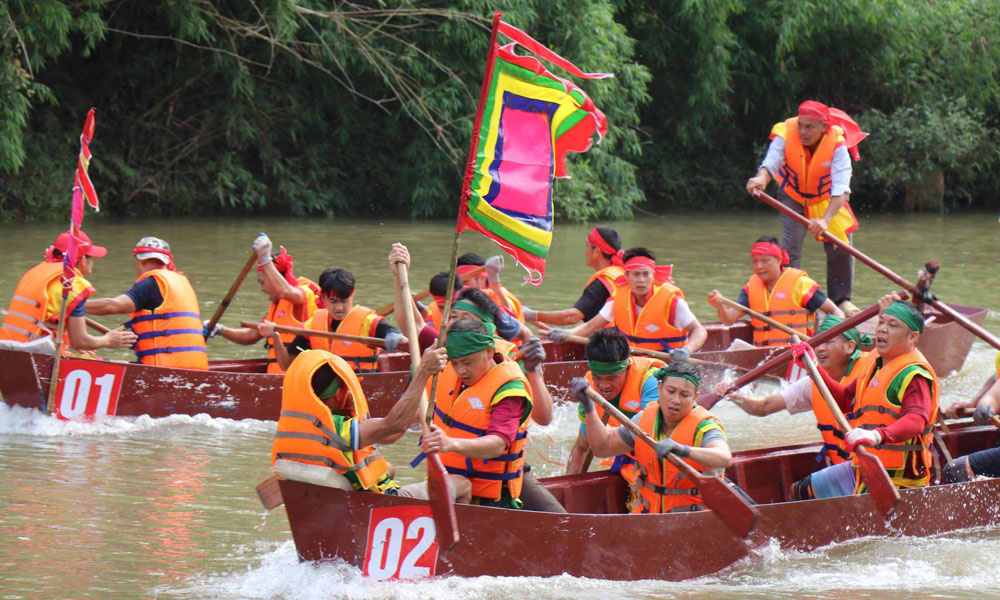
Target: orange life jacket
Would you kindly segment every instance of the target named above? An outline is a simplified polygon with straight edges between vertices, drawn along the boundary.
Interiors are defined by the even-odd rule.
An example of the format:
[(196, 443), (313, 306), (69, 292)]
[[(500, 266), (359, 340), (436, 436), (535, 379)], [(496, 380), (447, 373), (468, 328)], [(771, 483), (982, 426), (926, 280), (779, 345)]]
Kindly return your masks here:
[[(434, 423), (450, 437), (461, 439), (472, 439), (484, 436), (488, 427), (493, 404), (507, 397), (516, 396), (528, 398), (515, 440), (499, 456), (488, 459), (474, 459), (455, 453), (441, 453), (440, 457), (449, 473), (462, 475), (472, 482), (472, 495), (482, 499), (499, 500), (505, 485), (512, 499), (518, 499), (521, 493), (528, 418), (531, 412), (531, 398), (529, 385), (518, 364), (510, 361), (505, 361), (494, 366), (475, 384), (455, 395), (450, 395), (435, 405)], [(522, 382), (523, 388), (503, 390), (503, 386), (516, 381)]]
[[(808, 275), (804, 271), (794, 268), (785, 268), (770, 293), (762, 280), (754, 273), (745, 287), (749, 302), (749, 308), (798, 331), (805, 337), (810, 337), (815, 323), (811, 312), (795, 303), (793, 293), (797, 280)], [(764, 347), (785, 345), (795, 342), (790, 335), (752, 317), (751, 322), (753, 329), (754, 345)]]
[[(817, 422), (817, 427), (820, 431), (824, 440), (824, 444), (816, 459), (820, 461), (825, 454), (833, 465), (850, 459), (851, 455), (846, 451), (844, 439), (846, 433), (839, 428), (831, 410), (815, 384), (811, 388), (811, 399), (812, 409)], [(877, 352), (863, 352), (854, 362), (849, 371), (840, 381), (843, 385), (848, 385), (867, 369), (869, 363), (877, 357)], [(854, 412), (845, 416), (850, 424), (854, 425)]]
[[(280, 458), (329, 467), (348, 478), (357, 489), (383, 493), (386, 489), (397, 486), (388, 475), (390, 465), (373, 445), (351, 451), (351, 428), (354, 421), (368, 418), (368, 406), (358, 378), (348, 364), (341, 358), (323, 350), (308, 350), (298, 355), (289, 368), (284, 378), (281, 409), (271, 455), (272, 464)], [(338, 423), (327, 405), (317, 396), (312, 387), (312, 379), (317, 370), (328, 363), (345, 385), (354, 403), (347, 416)]]
[[(617, 399), (611, 401), (612, 404), (627, 416), (631, 417), (641, 409), (642, 391), (644, 385), (648, 378), (652, 376), (656, 370), (665, 365), (663, 361), (654, 358), (638, 356), (631, 356), (629, 360), (625, 382), (621, 392)], [(608, 421), (608, 426), (617, 426), (621, 424), (612, 415)], [(594, 387), (593, 376), (589, 369), (585, 376), (586, 380)], [(603, 417), (604, 411), (601, 406), (595, 404), (595, 409), (599, 417)]]
[[(636, 440), (633, 452), (635, 463), (622, 467), (621, 474), (629, 483), (634, 497), (627, 508), (634, 513), (660, 513), (698, 511), (705, 508), (695, 482), (681, 474), (680, 470), (667, 460), (658, 460), (653, 449), (640, 440)], [(679, 443), (690, 446), (697, 446), (696, 436), (699, 424), (708, 419), (714, 419), (713, 414), (696, 404), (692, 410), (675, 428), (669, 437)], [(642, 411), (638, 426), (658, 441), (665, 438), (660, 431), (662, 418), (658, 403), (649, 405)], [(707, 472), (712, 470), (689, 458), (682, 459), (699, 472)]]
[(49, 332), (42, 328), (49, 320), (46, 309), (49, 302), (48, 289), (50, 284), (62, 274), (63, 266), (61, 262), (43, 262), (33, 267), (22, 276), (18, 282), (0, 328), (0, 339), (26, 342), (49, 336)]
[(145, 272), (137, 278), (136, 283), (151, 276), (155, 279), (163, 299), (162, 305), (153, 310), (142, 310), (131, 313), (131, 320), (125, 324), (139, 336), (135, 346), (137, 356), (141, 364), (205, 370), (209, 367), (198, 302), (195, 292), (187, 278), (181, 273), (161, 268)]
[(667, 351), (684, 345), (689, 337), (685, 331), (674, 327), (670, 323), (674, 318), (674, 297), (684, 298), (680, 288), (670, 283), (655, 283), (652, 296), (641, 310), (637, 318), (634, 312), (634, 304), (629, 286), (625, 284), (617, 285), (613, 298), (613, 314), (615, 327), (628, 338), (631, 346), (660, 351)]
[[(513, 312), (513, 316), (519, 321), (523, 323), (525, 322), (523, 311), (523, 307), (521, 301), (505, 287), (501, 286), (502, 291), (504, 296), (507, 300)], [(483, 290), (498, 306), (501, 310), (505, 310), (503, 304), (491, 288), (488, 287)]]
[[(316, 310), (316, 295), (312, 288), (316, 285), (306, 277), (297, 277), (299, 283), (297, 287), (303, 291), (305, 300), (302, 306), (297, 311), (295, 306), (290, 300), (280, 299), (276, 302), (270, 304), (265, 319), (278, 325), (298, 328), (302, 328), (304, 323), (310, 319)], [(268, 351), (268, 373), (284, 373), (277, 361), (277, 357), (270, 338), (266, 338), (265, 345)], [(287, 344), (292, 342), (296, 336), (288, 333), (279, 333), (282, 343)]]
[[(322, 349), (333, 353), (347, 361), (356, 372), (363, 373), (375, 372), (377, 368), (377, 357), (381, 350), (356, 342), (332, 339), (312, 335), (309, 339), (311, 349)], [(335, 332), (349, 335), (373, 337), (380, 316), (373, 310), (357, 304), (339, 324)], [(330, 321), (327, 309), (317, 309), (306, 328), (322, 332), (329, 332)]]
[[(883, 443), (869, 450), (879, 458), (892, 477), (894, 483), (899, 487), (919, 487), (928, 485), (932, 463), (930, 448), (932, 441), (932, 426), (936, 422), (939, 405), (939, 391), (936, 373), (919, 350), (915, 349), (891, 360), (879, 369), (877, 359), (869, 362), (866, 370), (858, 379), (854, 412), (857, 417), (856, 426), (868, 430), (888, 426), (897, 421), (901, 415), (901, 397), (914, 376), (923, 376), (911, 370), (898, 384), (898, 397), (889, 398), (889, 388), (906, 367), (917, 365), (931, 376), (930, 382), (932, 401), (927, 427), (919, 434), (900, 444)], [(924, 474), (916, 479), (902, 477), (904, 471), (914, 474)], [(858, 466), (857, 457), (853, 463)]]
[(435, 302), (431, 302), (428, 308), (425, 320), (426, 323), (434, 328), (439, 332), (441, 332), (441, 327), (443, 316), (442, 308)]
[(590, 286), (595, 280), (599, 280), (608, 291), (609, 297), (614, 294), (616, 286), (616, 280), (624, 276), (624, 269), (620, 266), (610, 265), (592, 273), (586, 284), (585, 288)]

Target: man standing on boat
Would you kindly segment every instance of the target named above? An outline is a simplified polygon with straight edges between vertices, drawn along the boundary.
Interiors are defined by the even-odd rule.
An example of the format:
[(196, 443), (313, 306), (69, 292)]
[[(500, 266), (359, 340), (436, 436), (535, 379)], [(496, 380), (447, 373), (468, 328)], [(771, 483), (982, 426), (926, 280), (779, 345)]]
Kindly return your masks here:
[[(262, 291), (268, 296), (270, 304), (262, 323), (300, 328), (311, 318), (317, 307), (317, 298), (321, 288), (306, 277), (295, 277), (293, 258), (282, 245), (278, 254), (272, 255), (272, 243), (266, 234), (260, 233), (253, 243), (253, 247), (258, 256), (257, 277)], [(266, 333), (261, 333), (260, 328), (227, 328), (219, 322), (211, 332), (203, 331), (207, 339), (219, 335), (228, 340), (243, 345), (251, 345), (266, 337), (265, 346), (268, 352), (268, 373), (284, 373), (277, 360), (275, 344), (270, 338), (271, 329), (265, 329)], [(292, 342), (295, 336), (291, 334), (279, 334), (282, 345)]]
[(392, 478), (392, 467), (373, 445), (392, 443), (400, 438), (417, 416), (424, 386), (429, 378), (442, 370), (447, 361), (445, 349), (431, 350), (424, 353), (420, 364), (404, 393), (384, 418), (370, 418), (367, 403), (358, 378), (352, 368), (341, 358), (324, 350), (307, 350), (298, 355), (285, 374), (282, 393), (282, 405), (272, 449), (272, 464), (278, 473), (289, 477), (309, 480), (338, 479), (342, 475), (353, 489), (409, 497), (420, 497), (413, 486), (400, 487)]
[(137, 334), (136, 353), (140, 364), (204, 370), (208, 368), (208, 363), (200, 311), (196, 294), (188, 279), (175, 269), (169, 243), (155, 237), (143, 237), (132, 251), (135, 256), (134, 267), (138, 277), (132, 288), (118, 297), (95, 299), (87, 303), (86, 312), (95, 315), (130, 314), (131, 318), (127, 325)]
[[(828, 406), (810, 377), (804, 377), (777, 393), (761, 398), (749, 397), (737, 392), (732, 393), (727, 397), (750, 415), (765, 416), (785, 409), (792, 414), (813, 411), (824, 442), (816, 461), (826, 460), (828, 465), (837, 467), (816, 472), (795, 483), (792, 490), (792, 497), (797, 500), (852, 495), (855, 485), (855, 476), (850, 454), (846, 451), (844, 439), (846, 433), (839, 428)], [(861, 345), (870, 346), (874, 342), (866, 335), (860, 335), (855, 327), (815, 347), (818, 364), (833, 378), (846, 385), (855, 380), (861, 372), (865, 371), (877, 353), (861, 351)], [(839, 317), (830, 314), (821, 324), (817, 333), (822, 333), (843, 320)], [(720, 382), (717, 386), (718, 393), (727, 385)]]
[[(67, 231), (59, 235), (52, 246), (45, 251), (45, 260), (32, 268), (21, 277), (16, 287), (0, 328), (0, 340), (25, 343), (52, 336), (57, 329), (63, 300), (63, 288), (60, 277), (63, 273), (63, 257), (68, 248), (71, 233)], [(137, 340), (134, 333), (119, 328), (108, 332), (101, 336), (92, 336), (87, 332), (85, 314), (87, 298), (96, 291), (84, 277), (92, 272), (96, 258), (106, 256), (106, 248), (94, 245), (86, 233), (79, 231), (77, 242), (78, 259), (66, 310), (65, 342), (74, 350), (89, 351), (101, 348), (120, 348), (129, 347)]]
[(458, 501), (494, 507), (522, 508), (521, 495), (527, 427), (532, 407), (528, 381), (517, 363), (497, 359), (494, 339), (482, 322), (472, 319), (461, 319), (447, 329), (446, 345), (449, 361), (458, 378), (457, 387), (444, 400), (436, 405), (431, 432), (423, 437), (421, 444), (424, 453), (438, 452), (454, 484)]
[(590, 442), (596, 456), (603, 457), (631, 453), (635, 462), (622, 468), (622, 475), (630, 485), (630, 495), (626, 508), (633, 513), (661, 513), (698, 511), (706, 508), (692, 480), (682, 476), (680, 470), (665, 458), (669, 453), (683, 460), (697, 470), (720, 475), (732, 462), (732, 456), (722, 425), (709, 411), (695, 403), (700, 377), (698, 368), (688, 363), (674, 362), (657, 370), (656, 377), (660, 381), (658, 402), (649, 405), (631, 419), (657, 442), (654, 449), (638, 441), (635, 435), (625, 427), (609, 427), (602, 422), (592, 401), (585, 392), (590, 384), (583, 378), (574, 379), (572, 386), (575, 397), (585, 410)]
[[(629, 417), (638, 413), (648, 404), (657, 400), (659, 396), (658, 382), (654, 375), (658, 369), (664, 366), (663, 360), (631, 355), (627, 338), (614, 328), (604, 328), (592, 334), (585, 348), (585, 353), (588, 363), (588, 371), (585, 378), (602, 396)], [(582, 472), (587, 453), (591, 448), (587, 434), (586, 415), (581, 405), (579, 412), (581, 424), (577, 438), (571, 450), (565, 474), (574, 474)], [(621, 468), (621, 456), (610, 467), (614, 472)], [(597, 406), (598, 416), (603, 419), (603, 409)], [(618, 423), (611, 418), (611, 425)]]
[[(797, 268), (801, 265), (802, 243), (808, 230), (821, 242), (823, 231), (850, 244), (858, 223), (849, 205), (852, 166), (849, 153), (858, 161), (856, 145), (867, 136), (846, 113), (815, 101), (805, 101), (799, 107), (797, 116), (775, 124), (771, 132), (771, 141), (767, 153), (756, 174), (747, 181), (746, 188), (751, 195), (757, 190), (764, 190), (772, 179), (776, 179), (779, 186), (777, 197), (783, 204), (810, 219), (808, 229), (786, 215), (782, 217), (783, 240), (782, 245), (788, 252), (791, 266)], [(852, 314), (857, 311), (851, 301), (855, 259), (829, 242), (823, 242), (827, 258), (827, 289), (834, 303)]]
[(620, 237), (615, 229), (605, 226), (597, 226), (589, 233), (585, 246), (584, 256), (586, 263), (594, 272), (589, 278), (581, 296), (572, 307), (554, 311), (538, 311), (525, 307), (524, 314), (526, 320), (560, 326), (570, 326), (582, 321), (588, 321), (595, 317), (611, 297), (614, 292), (617, 280), (624, 275)]
[[(929, 485), (932, 462), (930, 447), (932, 440), (931, 425), (937, 420), (939, 396), (938, 380), (933, 369), (916, 346), (924, 325), (924, 315), (914, 304), (900, 300), (895, 293), (879, 299), (880, 312), (875, 333), (875, 345), (878, 355), (854, 381), (846, 385), (836, 381), (820, 367), (820, 372), (832, 395), (845, 414), (851, 412), (856, 416), (855, 427), (848, 432), (845, 439), (847, 452), (852, 452), (857, 445), (871, 446), (870, 451), (880, 459), (897, 487), (913, 488)], [(804, 343), (793, 346), (793, 352), (800, 356), (808, 347)], [(855, 491), (860, 494), (867, 489), (859, 478)]]
[[(572, 335), (588, 337), (594, 332), (611, 324), (626, 336), (632, 346), (671, 353), (676, 360), (685, 360), (704, 345), (708, 333), (691, 311), (680, 288), (673, 284), (671, 266), (656, 266), (654, 253), (647, 248), (633, 247), (623, 253), (624, 277), (617, 280), (614, 294), (594, 318), (567, 332)], [(551, 329), (547, 334), (549, 339), (558, 342), (564, 341), (565, 330)]]
[[(788, 255), (773, 237), (763, 236), (752, 245), (751, 255), (753, 274), (746, 285), (742, 288), (736, 302), (796, 330), (804, 337), (810, 337), (815, 324), (814, 315), (817, 310), (843, 318), (844, 314), (804, 270), (788, 266)], [(787, 345), (795, 341), (789, 334), (757, 319), (752, 319), (754, 344), (761, 347)], [(720, 291), (713, 289), (708, 295), (708, 302), (717, 309), (719, 319), (727, 325), (734, 323), (743, 315), (743, 311), (723, 305)]]

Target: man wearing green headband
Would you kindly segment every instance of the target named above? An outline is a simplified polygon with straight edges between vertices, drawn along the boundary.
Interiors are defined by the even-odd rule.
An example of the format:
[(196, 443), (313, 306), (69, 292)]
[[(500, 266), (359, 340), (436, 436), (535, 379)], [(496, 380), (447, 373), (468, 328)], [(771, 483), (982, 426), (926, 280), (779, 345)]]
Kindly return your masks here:
[(596, 456), (600, 457), (631, 453), (635, 461), (622, 467), (621, 473), (630, 486), (630, 497), (626, 508), (633, 513), (691, 512), (706, 509), (693, 481), (683, 476), (666, 458), (668, 453), (683, 459), (697, 470), (718, 475), (732, 463), (732, 455), (721, 423), (706, 409), (695, 403), (701, 372), (689, 363), (674, 362), (657, 370), (655, 377), (660, 381), (658, 402), (649, 405), (631, 419), (657, 442), (653, 449), (624, 427), (607, 427), (597, 414), (593, 401), (585, 394), (590, 384), (583, 378), (574, 379), (572, 385), (574, 395), (586, 412), (590, 442)]
[[(939, 403), (938, 381), (934, 370), (916, 346), (924, 324), (922, 312), (915, 305), (903, 301), (894, 293), (879, 299), (880, 312), (875, 333), (876, 355), (854, 382), (844, 385), (835, 380), (821, 368), (825, 382), (844, 414), (852, 412), (856, 417), (853, 428), (845, 434), (846, 450), (851, 453), (857, 445), (871, 446), (870, 451), (880, 459), (897, 486), (909, 488), (927, 486), (930, 480), (932, 457), (929, 449), (933, 439), (930, 426), (937, 419)], [(863, 481), (858, 480), (856, 492), (867, 491)]]
[[(630, 356), (629, 342), (625, 335), (615, 329), (608, 328), (597, 331), (590, 338), (585, 348), (589, 370), (585, 377), (602, 396), (631, 418), (648, 404), (656, 401), (659, 395), (657, 381), (653, 375), (658, 368), (664, 366), (663, 361), (646, 357)], [(579, 413), (581, 424), (577, 438), (572, 448), (567, 465), (566, 474), (575, 474), (583, 471), (586, 454), (590, 449), (587, 433), (585, 413), (581, 407)], [(620, 467), (622, 460), (617, 458), (610, 468), (616, 472)], [(599, 417), (603, 417), (603, 410), (598, 407)]]
[(458, 501), (490, 506), (520, 508), (527, 427), (532, 405), (528, 382), (517, 363), (504, 360), (494, 352), (494, 336), (488, 333), (482, 322), (472, 319), (461, 319), (447, 329), (446, 347), (450, 364), (458, 378), (449, 394), (438, 396), (431, 431), (423, 437), (421, 445), (424, 453), (438, 452), (456, 488)]

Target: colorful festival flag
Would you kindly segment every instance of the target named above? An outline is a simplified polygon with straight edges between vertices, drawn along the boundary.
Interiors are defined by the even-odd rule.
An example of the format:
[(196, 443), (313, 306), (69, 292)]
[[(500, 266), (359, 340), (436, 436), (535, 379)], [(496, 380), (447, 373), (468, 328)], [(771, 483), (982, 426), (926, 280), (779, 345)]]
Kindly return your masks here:
[[(541, 63), (539, 57), (579, 78), (596, 79), (614, 76), (606, 73), (586, 73), (518, 29), (500, 20), (501, 12), (494, 15), (493, 31), (466, 170), (456, 231), (461, 232), (468, 228), (480, 231), (511, 254), (528, 272), (527, 281), (536, 285), (542, 281), (553, 229), (552, 179), (567, 177), (564, 155), (568, 152), (586, 152), (591, 146), (596, 133), (599, 142), (607, 132), (607, 119), (582, 89), (569, 80), (554, 75)], [(501, 33), (513, 42), (503, 46), (497, 44), (497, 33)], [(533, 55), (519, 55), (514, 52), (517, 45)]]
[(63, 298), (67, 299), (71, 289), (78, 257), (78, 243), (84, 215), (84, 199), (95, 212), (99, 212), (99, 201), (88, 173), (89, 164), (92, 155), (89, 149), (89, 144), (93, 137), (95, 126), (95, 111), (92, 107), (88, 112), (80, 139), (80, 151), (74, 180), (69, 241), (63, 261), (64, 270), (61, 279), (63, 286)]

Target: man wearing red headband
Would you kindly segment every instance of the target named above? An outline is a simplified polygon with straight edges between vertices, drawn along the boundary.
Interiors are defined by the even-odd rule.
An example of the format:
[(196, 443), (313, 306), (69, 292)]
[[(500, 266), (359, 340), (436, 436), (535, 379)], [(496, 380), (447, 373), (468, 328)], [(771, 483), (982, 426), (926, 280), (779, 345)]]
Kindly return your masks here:
[[(816, 309), (843, 318), (844, 314), (823, 292), (816, 282), (800, 269), (787, 267), (788, 256), (774, 237), (765, 236), (760, 238), (753, 244), (751, 256), (754, 273), (741, 291), (736, 302), (800, 332), (804, 336), (811, 336), (815, 325), (814, 314)], [(754, 336), (754, 344), (758, 346), (777, 346), (790, 344), (794, 341), (790, 335), (756, 319), (751, 319)], [(720, 320), (727, 324), (735, 323), (744, 313), (737, 309), (727, 307), (721, 302), (722, 296), (717, 289), (708, 294), (708, 302), (717, 309)]]
[(620, 237), (615, 229), (605, 226), (597, 226), (589, 233), (585, 246), (584, 256), (586, 263), (593, 271), (581, 296), (571, 308), (553, 311), (537, 311), (524, 307), (525, 320), (564, 326), (574, 325), (582, 320), (587, 321), (595, 317), (611, 296), (615, 287), (615, 281), (624, 275)]
[(198, 300), (189, 280), (175, 268), (169, 244), (163, 240), (155, 237), (143, 237), (132, 251), (135, 257), (134, 266), (138, 278), (132, 288), (116, 298), (103, 298), (90, 301), (86, 307), (87, 313), (99, 315), (130, 313), (132, 319), (125, 324), (139, 336), (134, 349), (141, 364), (193, 369), (208, 369), (208, 364)]
[[(849, 154), (858, 160), (857, 144), (868, 135), (844, 112), (815, 101), (805, 101), (799, 107), (798, 115), (774, 125), (767, 154), (756, 175), (747, 181), (746, 188), (752, 196), (756, 190), (764, 190), (772, 178), (779, 184), (777, 198), (787, 206), (809, 218), (808, 230), (821, 242), (824, 231), (850, 244), (858, 223), (848, 203), (852, 168)], [(824, 241), (824, 248), (827, 255), (827, 289), (833, 302), (844, 307), (852, 314), (858, 310), (850, 303), (852, 290), (854, 265), (853, 256)], [(807, 229), (789, 217), (782, 216), (782, 244), (789, 254), (791, 267), (800, 267), (802, 245)]]
[[(253, 248), (258, 256), (257, 278), (262, 291), (268, 296), (270, 303), (266, 314), (261, 321), (261, 325), (255, 328), (228, 328), (218, 322), (213, 331), (203, 331), (206, 339), (220, 335), (227, 340), (244, 345), (256, 344), (262, 338), (267, 339), (265, 346), (268, 351), (268, 373), (284, 373), (277, 359), (275, 347), (269, 337), (274, 325), (302, 328), (304, 323), (309, 320), (317, 308), (320, 287), (306, 277), (295, 277), (293, 258), (282, 245), (278, 254), (272, 255), (272, 242), (265, 233), (261, 232), (254, 241)], [(288, 344), (296, 337), (291, 334), (278, 334), (283, 343)]]
[[(681, 289), (672, 283), (672, 266), (656, 266), (653, 251), (642, 247), (633, 247), (623, 253), (623, 260), (625, 275), (617, 281), (615, 291), (611, 298), (594, 318), (572, 329), (568, 334), (587, 337), (597, 330), (612, 324), (628, 338), (631, 346), (670, 352), (676, 360), (685, 361), (705, 343), (707, 332), (688, 307)], [(551, 329), (548, 334), (549, 339), (557, 342), (564, 341), (565, 330)]]
[[(52, 337), (57, 328), (63, 300), (63, 289), (61, 279), (63, 272), (63, 258), (68, 249), (71, 233), (67, 231), (59, 235), (52, 246), (45, 251), (45, 260), (32, 268), (21, 277), (13, 293), (13, 297), (0, 327), (0, 339), (21, 344)], [(86, 330), (85, 313), (87, 298), (96, 291), (84, 277), (92, 272), (96, 258), (105, 256), (108, 251), (104, 247), (93, 245), (88, 235), (82, 231), (77, 232), (77, 246), (78, 258), (67, 305), (64, 341), (72, 349), (86, 351), (102, 348), (121, 348), (131, 346), (136, 340), (134, 333), (118, 328), (98, 337), (90, 335)]]

